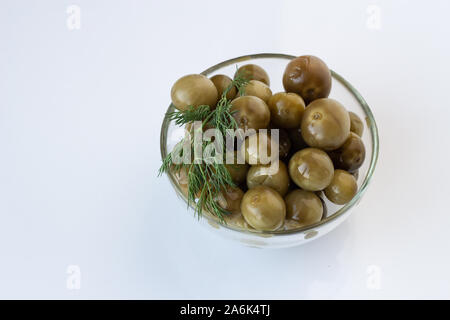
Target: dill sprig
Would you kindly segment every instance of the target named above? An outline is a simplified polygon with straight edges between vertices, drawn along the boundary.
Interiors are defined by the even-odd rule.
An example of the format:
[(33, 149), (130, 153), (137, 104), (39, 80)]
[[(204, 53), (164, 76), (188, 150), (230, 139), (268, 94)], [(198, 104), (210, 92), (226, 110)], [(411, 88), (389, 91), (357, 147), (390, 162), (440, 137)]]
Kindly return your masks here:
[(230, 213), (217, 204), (217, 200), (220, 193), (228, 186), (235, 186), (228, 171), (227, 170), (224, 165), (220, 165), (215, 163), (211, 164), (205, 164), (204, 162), (199, 164), (192, 164), (189, 166), (188, 181), (188, 205), (195, 204), (194, 209), (196, 215), (200, 218), (204, 209), (217, 216), (220, 221), (224, 221), (224, 216)]
[(167, 116), (170, 121), (174, 121), (176, 125), (180, 126), (192, 122), (197, 121), (201, 121), (207, 117), (210, 112), (210, 107), (207, 105), (201, 105), (197, 107), (189, 106), (186, 110), (180, 111), (180, 110), (172, 112), (167, 113)]
[(232, 105), (230, 100), (226, 97), (229, 91), (234, 85), (238, 90), (239, 93), (242, 87), (243, 88), (248, 81), (238, 75), (232, 82), (230, 86), (225, 89), (219, 101), (216, 106), (216, 108), (213, 112), (212, 121), (212, 125), (220, 131), (223, 136), (226, 136), (226, 129), (235, 129), (239, 126), (233, 116), (233, 112), (231, 110)]
[[(173, 152), (179, 151), (175, 149), (164, 158), (158, 174), (160, 175), (165, 172), (172, 170), (177, 173), (180, 170), (186, 170), (188, 185), (188, 205), (193, 205), (195, 214), (200, 218), (204, 209), (218, 217), (221, 222), (225, 222), (224, 217), (230, 213), (218, 204), (217, 200), (221, 192), (229, 186), (234, 187), (235, 185), (228, 171), (225, 166), (224, 161), (220, 163), (216, 161), (207, 161), (210, 159), (203, 159), (199, 164), (195, 160), (191, 163), (173, 164)], [(216, 108), (212, 110), (209, 106), (204, 105), (196, 107), (191, 106), (182, 112), (178, 110), (167, 114), (168, 119), (177, 125), (182, 126), (195, 121), (202, 121), (202, 130), (206, 125), (211, 126), (219, 130), (223, 137), (226, 137), (227, 129), (237, 129), (238, 125), (233, 116), (231, 101), (226, 97), (228, 92), (235, 86), (240, 94), (242, 94), (245, 86), (248, 82), (243, 76), (237, 75), (232, 81), (230, 85), (225, 89), (216, 105)], [(214, 141), (207, 141), (202, 143), (202, 152)], [(191, 152), (194, 151), (193, 141), (190, 141)], [(179, 145), (183, 144), (184, 140), (182, 140)]]

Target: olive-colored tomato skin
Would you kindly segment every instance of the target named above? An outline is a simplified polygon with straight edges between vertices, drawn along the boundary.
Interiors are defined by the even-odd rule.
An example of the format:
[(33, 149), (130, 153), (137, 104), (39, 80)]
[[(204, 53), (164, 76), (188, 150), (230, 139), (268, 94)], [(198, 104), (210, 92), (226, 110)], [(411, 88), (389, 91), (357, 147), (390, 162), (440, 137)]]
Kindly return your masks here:
[(350, 133), (350, 118), (346, 109), (337, 101), (333, 99), (324, 98), (316, 100), (310, 104), (308, 106), (304, 112), (300, 127), (303, 139), (309, 146), (327, 150), (334, 150), (340, 147), (347, 139)]
[(335, 168), (342, 169), (351, 172), (355, 171), (361, 167), (365, 159), (365, 147), (363, 142), (361, 138), (355, 133), (351, 132), (348, 138), (342, 146), (336, 150), (330, 152), (330, 156), (333, 161)]
[(328, 67), (320, 58), (309, 55), (298, 57), (290, 61), (285, 70), (283, 77), (283, 85), (286, 92), (293, 92), (299, 94), (304, 100), (306, 104), (308, 104), (313, 101), (320, 98), (327, 98), (331, 90), (332, 82), (331, 73)]
[(295, 129), (290, 129), (288, 132), (290, 140), (292, 144), (292, 151), (298, 151), (305, 148), (309, 147), (306, 142), (305, 142), (301, 133), (301, 129), (299, 128), (293, 128)]
[(286, 212), (286, 206), (284, 201), (280, 194), (274, 190), (272, 188), (260, 185), (248, 190), (244, 195), (241, 204), (241, 211), (247, 223), (257, 230), (268, 231), (273, 231), (279, 229), (284, 223)]
[(291, 150), (292, 144), (289, 135), (288, 130), (280, 128), (277, 128), (274, 124), (270, 123), (268, 130), (268, 133), (270, 137), (275, 136), (276, 132), (278, 136), (279, 154), (279, 159), (283, 159), (286, 160), (286, 158)]
[(358, 115), (353, 112), (349, 111), (349, 113), (351, 124), (350, 131), (353, 132), (359, 136), (362, 137), (362, 136), (364, 129), (364, 125), (362, 121)]
[(305, 104), (302, 98), (298, 94), (292, 93), (279, 92), (275, 94), (269, 99), (268, 104), (271, 114), (271, 121), (275, 126), (279, 128), (290, 129), (295, 128), (300, 126), (302, 117), (305, 109)]
[[(246, 163), (239, 163), (238, 158), (238, 152), (236, 151), (232, 151), (233, 155), (233, 163), (225, 163), (225, 166), (231, 177), (234, 183), (238, 185), (242, 183), (246, 180), (247, 174), (248, 171), (250, 166)], [(245, 161), (244, 157), (241, 161)]]
[(286, 165), (283, 162), (279, 161), (268, 165), (253, 165), (249, 170), (247, 176), (247, 185), (249, 189), (251, 189), (259, 185), (262, 185), (270, 187), (276, 191), (282, 196), (286, 194), (289, 188), (290, 179), (288, 173)]
[(252, 80), (256, 80), (260, 81), (264, 83), (268, 86), (270, 86), (270, 82), (269, 77), (267, 73), (264, 69), (257, 65), (253, 64), (249, 64), (239, 67), (234, 76), (235, 80), (238, 75), (249, 81)]
[(356, 195), (358, 186), (356, 180), (354, 176), (348, 172), (343, 170), (337, 169), (334, 173), (333, 179), (329, 185), (324, 191), (327, 198), (332, 202), (339, 205), (343, 205), (349, 202)]
[(271, 96), (272, 96), (272, 92), (270, 88), (264, 83), (260, 81), (256, 80), (252, 80), (247, 83), (243, 89), (243, 93), (242, 96), (255, 96), (261, 99), (265, 102), (267, 103)]
[(228, 187), (223, 190), (218, 195), (216, 199), (216, 200), (220, 207), (221, 207), (225, 210), (231, 213), (239, 213), (240, 211), (241, 202), (244, 194), (242, 190), (240, 189), (241, 188), (228, 186)]
[(231, 212), (231, 214), (224, 215), (224, 219), (227, 225), (234, 226), (243, 229), (253, 229), (252, 227), (248, 225), (248, 224), (245, 220), (240, 210), (238, 211), (240, 212)]
[(230, 110), (233, 114), (233, 116), (238, 124), (239, 128), (244, 129), (256, 129), (255, 130), (267, 128), (270, 122), (270, 112), (268, 107), (266, 103), (261, 99), (257, 97), (253, 96), (242, 96), (236, 98), (231, 102), (232, 106)]
[(173, 105), (178, 109), (182, 111), (187, 110), (189, 106), (197, 107), (201, 105), (209, 105), (213, 110), (218, 100), (218, 92), (216, 87), (213, 82), (204, 75), (196, 74), (191, 74), (182, 77), (176, 81), (171, 90), (171, 97)]
[(303, 190), (299, 189), (295, 189), (285, 196), (286, 210), (286, 219), (291, 219), (296, 221), (299, 223), (298, 227), (310, 225), (318, 222), (322, 219), (324, 210), (322, 202), (320, 198), (313, 192)]
[(232, 82), (232, 79), (227, 76), (222, 74), (218, 74), (211, 77), (210, 79), (214, 84), (218, 92), (218, 98), (220, 99), (225, 91), (226, 90), (228, 89), (226, 96), (227, 99), (230, 100), (234, 99), (237, 93), (237, 90), (235, 86), (231, 86)]
[(325, 189), (330, 183), (333, 177), (334, 169), (333, 164), (329, 156), (322, 150), (315, 148), (306, 148), (294, 154), (289, 161), (288, 170), (291, 178), (295, 184), (304, 190), (311, 191), (319, 191)]
[(283, 129), (279, 129), (279, 157), (280, 159), (285, 158), (287, 157), (291, 149), (292, 144), (290, 140), (289, 135), (287, 131)]

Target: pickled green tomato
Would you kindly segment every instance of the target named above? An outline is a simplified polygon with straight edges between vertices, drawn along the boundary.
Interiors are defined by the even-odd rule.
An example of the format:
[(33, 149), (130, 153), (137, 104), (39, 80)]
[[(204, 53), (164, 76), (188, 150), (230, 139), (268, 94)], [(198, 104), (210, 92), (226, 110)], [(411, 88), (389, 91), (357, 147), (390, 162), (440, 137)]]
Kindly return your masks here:
[(325, 63), (320, 58), (309, 55), (305, 55), (296, 58), (290, 61), (285, 70), (283, 77), (283, 85), (286, 92), (291, 92), (299, 94), (304, 100), (306, 104), (308, 104), (313, 101), (320, 98), (327, 98), (331, 90), (332, 80), (330, 71)]
[(247, 223), (255, 229), (265, 231), (273, 231), (279, 229), (284, 224), (286, 213), (286, 206), (284, 201), (280, 194), (271, 188), (266, 186), (260, 185), (248, 190), (244, 195), (241, 204), (241, 211)]
[(209, 79), (214, 83), (214, 84), (218, 92), (219, 99), (221, 98), (223, 93), (228, 89), (228, 91), (226, 95), (227, 100), (231, 100), (236, 97), (237, 90), (235, 86), (229, 87), (232, 83), (232, 79), (231, 78), (227, 76), (222, 74), (217, 74), (219, 75), (215, 75)]
[(332, 202), (336, 204), (341, 205), (348, 203), (356, 195), (357, 191), (357, 183), (355, 177), (351, 174), (344, 170), (336, 169), (332, 181), (324, 191), (327, 198)]
[(291, 179), (301, 188), (308, 191), (317, 191), (325, 189), (330, 183), (333, 177), (334, 171), (333, 163), (328, 155), (322, 150), (314, 148), (306, 148), (294, 154), (290, 159), (288, 168)]
[(333, 99), (324, 98), (316, 100), (310, 104), (309, 104), (304, 113), (301, 123), (301, 131), (303, 139), (309, 146), (327, 150), (334, 150), (340, 147), (347, 139), (350, 133), (350, 118), (346, 109), (337, 101)]
[(253, 165), (249, 170), (247, 176), (247, 185), (249, 189), (251, 189), (257, 186), (262, 185), (270, 187), (278, 192), (282, 197), (286, 194), (288, 190), (290, 181), (286, 165), (283, 162), (279, 161), (268, 165)]
[(321, 199), (313, 192), (297, 189), (292, 191), (285, 197), (286, 207), (286, 219), (291, 219), (297, 222), (299, 227), (310, 225), (318, 222), (322, 219), (324, 210), (323, 209), (323, 205)]
[(273, 125), (279, 128), (283, 128), (288, 129), (296, 128), (300, 126), (302, 117), (305, 109), (305, 104), (303, 100), (299, 95), (294, 93), (289, 93), (281, 92), (275, 94), (269, 99), (268, 104), (271, 114), (271, 121)]
[(238, 74), (239, 75), (245, 79), (248, 80), (256, 80), (260, 81), (264, 83), (268, 86), (270, 86), (270, 82), (269, 77), (266, 71), (261, 67), (257, 65), (253, 64), (248, 64), (240, 67), (236, 72), (234, 76), (234, 78), (236, 78)]
[(253, 129), (257, 130), (260, 129), (267, 128), (270, 122), (270, 112), (268, 107), (266, 103), (261, 99), (257, 97), (253, 96), (242, 96), (235, 99), (231, 102), (232, 104), (230, 111), (233, 112), (233, 116), (237, 123), (240, 129)]
[(171, 90), (171, 97), (173, 105), (178, 109), (182, 111), (187, 109), (189, 106), (197, 107), (201, 105), (209, 105), (213, 110), (219, 98), (217, 89), (213, 82), (204, 75), (196, 74), (190, 74), (182, 77), (176, 81)]

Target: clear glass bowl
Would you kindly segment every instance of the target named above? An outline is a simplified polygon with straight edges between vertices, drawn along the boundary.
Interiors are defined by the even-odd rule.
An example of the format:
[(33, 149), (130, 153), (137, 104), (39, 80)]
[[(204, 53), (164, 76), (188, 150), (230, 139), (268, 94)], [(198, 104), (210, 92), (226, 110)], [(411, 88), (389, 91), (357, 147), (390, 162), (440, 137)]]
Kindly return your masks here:
[[(324, 218), (319, 222), (309, 226), (286, 231), (282, 230), (274, 231), (262, 231), (243, 229), (230, 225), (220, 224), (217, 219), (208, 215), (203, 215), (199, 222), (215, 232), (246, 245), (261, 248), (277, 248), (295, 246), (316, 239), (334, 229), (346, 219), (361, 199), (368, 186), (374, 172), (377, 160), (379, 147), (377, 127), (372, 113), (367, 103), (355, 88), (341, 76), (335, 72), (331, 71), (333, 80), (331, 93), (329, 97), (337, 100), (343, 104), (348, 110), (357, 113), (366, 123), (362, 137), (366, 148), (366, 160), (359, 170), (358, 185), (358, 191), (356, 195), (350, 202), (343, 206), (335, 205), (323, 197), (327, 207), (327, 212)], [(284, 91), (282, 84), (282, 77), (286, 64), (296, 56), (281, 54), (264, 53), (242, 56), (222, 62), (209, 68), (201, 73), (209, 77), (215, 74), (226, 74), (232, 78), (238, 66), (251, 63), (258, 64), (266, 70), (270, 78), (272, 93)], [(162, 159), (166, 156), (181, 139), (184, 135), (184, 128), (177, 127), (165, 117), (161, 127), (160, 145)], [(186, 198), (172, 174), (168, 173), (169, 179), (176, 193), (183, 202), (188, 203)], [(170, 112), (176, 110), (171, 103), (166, 112)]]

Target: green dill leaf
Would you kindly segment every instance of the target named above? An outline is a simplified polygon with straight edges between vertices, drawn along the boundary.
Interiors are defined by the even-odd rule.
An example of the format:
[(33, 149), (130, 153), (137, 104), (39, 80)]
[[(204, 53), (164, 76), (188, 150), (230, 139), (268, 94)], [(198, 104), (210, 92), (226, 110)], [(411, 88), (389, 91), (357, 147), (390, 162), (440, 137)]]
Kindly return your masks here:
[(207, 105), (201, 105), (197, 107), (190, 106), (185, 110), (179, 110), (172, 112), (166, 114), (169, 120), (174, 122), (176, 125), (181, 126), (191, 122), (198, 121), (202, 121), (209, 115), (210, 111), (210, 107)]

